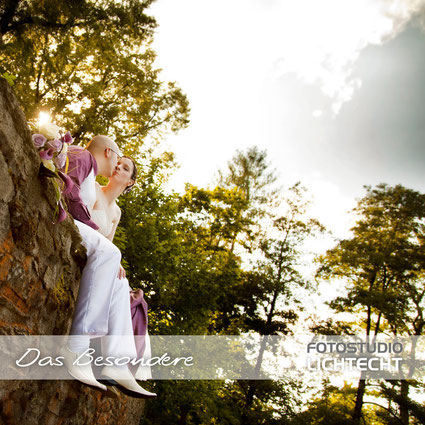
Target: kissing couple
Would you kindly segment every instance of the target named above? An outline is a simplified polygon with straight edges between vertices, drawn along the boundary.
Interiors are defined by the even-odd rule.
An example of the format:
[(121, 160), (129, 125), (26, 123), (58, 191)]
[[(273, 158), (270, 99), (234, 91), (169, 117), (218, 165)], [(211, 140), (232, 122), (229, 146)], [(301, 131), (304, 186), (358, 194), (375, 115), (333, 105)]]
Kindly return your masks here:
[[(127, 193), (135, 183), (137, 174), (136, 163), (130, 158), (122, 155), (116, 143), (107, 136), (95, 136), (85, 148), (71, 145), (68, 149), (68, 163), (66, 173), (72, 181), (72, 188), (65, 197), (68, 208), (81, 235), (83, 244), (87, 252), (87, 261), (83, 270), (70, 334), (67, 343), (59, 350), (69, 374), (76, 379), (86, 384), (107, 391), (106, 385), (116, 387), (124, 393), (132, 397), (143, 398), (155, 397), (156, 394), (145, 390), (137, 382), (128, 364), (114, 363), (103, 366), (99, 380), (95, 378), (90, 361), (81, 361), (85, 356), (89, 360), (90, 339), (101, 337), (102, 357), (136, 359), (140, 352), (140, 346), (136, 347), (133, 328), (129, 284), (125, 276), (125, 271), (121, 265), (121, 253), (112, 241), (121, 216), (121, 211), (115, 201), (123, 193)], [(147, 317), (145, 307), (143, 315), (138, 312), (141, 320), (138, 328), (141, 335), (146, 333)], [(95, 180), (97, 174), (109, 178), (108, 184), (102, 187)], [(135, 296), (136, 304), (144, 303), (142, 290)]]

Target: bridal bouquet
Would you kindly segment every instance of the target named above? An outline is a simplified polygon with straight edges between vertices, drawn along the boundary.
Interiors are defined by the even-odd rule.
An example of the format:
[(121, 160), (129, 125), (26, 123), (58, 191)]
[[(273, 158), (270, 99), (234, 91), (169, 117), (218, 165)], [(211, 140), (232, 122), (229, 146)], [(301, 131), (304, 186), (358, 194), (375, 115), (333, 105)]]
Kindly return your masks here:
[[(56, 190), (57, 206), (55, 210), (55, 215), (57, 222), (61, 222), (67, 217), (61, 201), (61, 195), (69, 193), (72, 187), (72, 182), (69, 176), (66, 175), (68, 163), (67, 151), (69, 144), (73, 143), (73, 139), (69, 131), (64, 134), (57, 125), (50, 123), (42, 123), (38, 129), (39, 133), (33, 134), (32, 137), (33, 143), (38, 152), (42, 162), (40, 169), (40, 174), (49, 177), (57, 177), (61, 183), (60, 187), (58, 181), (54, 180)], [(62, 172), (63, 168), (66, 172)]]

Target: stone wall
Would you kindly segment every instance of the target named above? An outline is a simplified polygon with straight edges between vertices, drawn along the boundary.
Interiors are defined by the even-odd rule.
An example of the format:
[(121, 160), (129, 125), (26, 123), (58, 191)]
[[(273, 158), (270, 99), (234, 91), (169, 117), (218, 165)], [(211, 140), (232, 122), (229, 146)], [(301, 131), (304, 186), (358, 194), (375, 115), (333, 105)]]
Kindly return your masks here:
[[(70, 217), (60, 224), (52, 224), (55, 203), (55, 193), (52, 181), (38, 175), (40, 160), (33, 146), (25, 117), (11, 89), (5, 80), (0, 77), (0, 335), (65, 335), (69, 333), (82, 268), (85, 262), (85, 253), (78, 230)], [(121, 395), (120, 399), (110, 399), (100, 392), (75, 381), (0, 381), (0, 423), (25, 425), (38, 424), (117, 424), (138, 425), (144, 406), (143, 401)]]

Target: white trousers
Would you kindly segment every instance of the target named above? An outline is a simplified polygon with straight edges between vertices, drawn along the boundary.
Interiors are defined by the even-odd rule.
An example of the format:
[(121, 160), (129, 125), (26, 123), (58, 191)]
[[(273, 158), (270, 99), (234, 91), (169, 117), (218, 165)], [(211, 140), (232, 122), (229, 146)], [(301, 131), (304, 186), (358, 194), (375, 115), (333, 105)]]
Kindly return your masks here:
[(108, 334), (101, 339), (102, 354), (105, 356), (122, 357), (128, 357), (132, 359), (137, 357), (137, 352), (135, 343), (131, 315), (130, 294), (129, 296), (130, 288), (127, 278), (121, 279), (116, 278), (114, 284), (108, 319)]
[(121, 254), (118, 248), (111, 242), (97, 231), (81, 222), (74, 220), (80, 232), (85, 247), (87, 251), (87, 263), (83, 270), (80, 285), (71, 331), (71, 335), (88, 335), (92, 337), (106, 336), (102, 340), (102, 354), (117, 357), (128, 356), (132, 358), (137, 356), (134, 341), (130, 307), (129, 286), (127, 279), (117, 279), (121, 258)]
[[(151, 359), (152, 356), (151, 351), (150, 336), (149, 338), (148, 330), (146, 330), (145, 341), (145, 350), (142, 357), (144, 361), (144, 365), (140, 364), (134, 376), (137, 380), (141, 380), (143, 381), (152, 379), (151, 367), (147, 365), (145, 365), (147, 360)], [(140, 336), (137, 338), (141, 338)]]

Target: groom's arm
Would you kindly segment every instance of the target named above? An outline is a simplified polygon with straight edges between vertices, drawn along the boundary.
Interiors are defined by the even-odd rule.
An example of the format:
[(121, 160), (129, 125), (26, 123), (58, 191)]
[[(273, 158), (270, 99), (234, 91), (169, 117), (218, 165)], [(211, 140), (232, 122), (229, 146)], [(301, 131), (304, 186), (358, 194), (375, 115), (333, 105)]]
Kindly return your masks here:
[[(88, 199), (85, 195), (90, 184), (88, 181), (82, 193), (81, 187), (85, 181), (90, 175), (94, 176), (97, 172), (97, 165), (95, 160), (91, 154), (86, 150), (80, 147), (70, 146), (68, 152), (69, 165), (67, 174), (72, 180), (74, 184), (70, 193), (65, 196), (67, 203), (69, 212), (76, 220), (80, 221), (98, 231), (98, 226), (92, 221), (88, 205), (84, 202)], [(95, 190), (93, 180), (93, 191)]]

